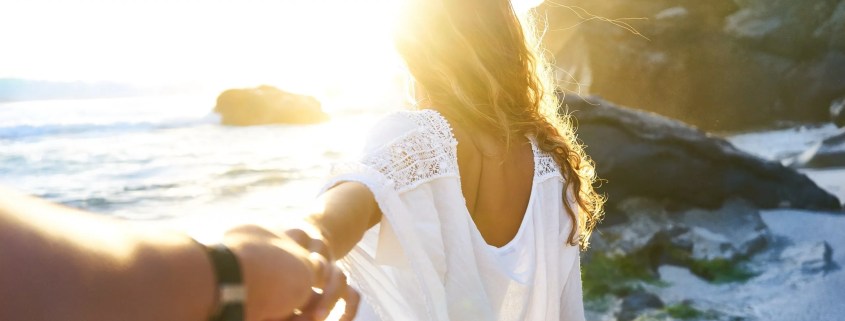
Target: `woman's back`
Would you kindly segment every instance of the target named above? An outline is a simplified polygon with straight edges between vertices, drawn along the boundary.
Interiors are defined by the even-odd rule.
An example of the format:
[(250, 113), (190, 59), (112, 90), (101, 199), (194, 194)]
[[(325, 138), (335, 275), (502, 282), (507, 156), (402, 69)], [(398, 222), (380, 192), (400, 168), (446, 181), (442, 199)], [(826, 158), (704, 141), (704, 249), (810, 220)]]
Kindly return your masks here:
[(452, 124), (453, 133), (457, 141), (457, 157), (460, 176), (461, 190), (466, 202), (466, 206), (477, 228), (487, 243), (496, 247), (501, 247), (511, 241), (517, 233), (525, 216), (533, 186), (534, 168), (534, 156), (531, 144), (527, 137), (515, 137), (509, 147), (492, 135), (477, 131), (472, 131)]

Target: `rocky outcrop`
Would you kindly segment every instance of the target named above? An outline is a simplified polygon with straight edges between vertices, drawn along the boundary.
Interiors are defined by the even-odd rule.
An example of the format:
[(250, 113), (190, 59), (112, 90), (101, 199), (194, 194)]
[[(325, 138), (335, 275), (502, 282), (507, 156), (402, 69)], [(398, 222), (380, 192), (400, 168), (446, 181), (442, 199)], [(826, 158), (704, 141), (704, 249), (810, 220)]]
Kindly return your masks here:
[[(673, 206), (707, 208), (717, 208), (730, 198), (742, 198), (761, 208), (786, 207), (825, 210), (839, 210), (841, 206), (836, 197), (823, 190), (807, 177), (774, 161), (767, 161), (751, 155), (736, 148), (724, 139), (718, 138), (683, 123), (654, 114), (616, 106), (606, 101), (595, 98), (585, 99), (569, 93), (562, 101), (578, 120), (578, 136), (587, 147), (587, 153), (595, 160), (598, 176), (606, 181), (599, 190), (608, 196), (608, 207), (611, 211), (620, 201), (632, 197), (641, 197), (669, 201)], [(614, 220), (613, 215), (608, 215), (608, 220)]]
[(810, 3), (799, 0), (722, 0), (700, 1), (665, 0), (644, 1), (622, 0), (593, 1), (587, 0), (563, 0), (548, 2), (540, 7), (541, 14), (549, 17), (549, 27), (545, 39), (547, 47), (554, 53), (560, 84), (571, 91), (599, 95), (617, 103), (659, 113), (710, 130), (725, 130), (766, 127), (784, 121), (827, 121), (830, 102), (845, 95), (845, 29), (845, 0), (821, 0)]
[[(600, 188), (608, 197), (606, 218), (592, 235), (590, 248), (582, 257), (582, 276), (588, 313), (591, 319), (640, 320), (741, 320), (752, 314), (732, 307), (724, 308), (707, 300), (689, 299), (708, 296), (660, 290), (667, 286), (678, 288), (692, 285), (704, 289), (765, 289), (770, 284), (799, 284), (822, 277), (838, 268), (833, 254), (836, 249), (826, 242), (795, 242), (769, 228), (763, 219), (761, 208), (786, 207), (835, 211), (841, 208), (837, 198), (821, 189), (804, 175), (775, 161), (767, 161), (739, 150), (728, 142), (691, 126), (656, 114), (617, 106), (597, 98), (584, 98), (569, 94), (560, 100), (577, 119), (579, 139), (584, 142), (595, 162), (598, 175), (605, 180)], [(745, 299), (744, 294), (737, 294), (739, 300)], [(681, 278), (674, 271), (683, 271)]]
[(221, 115), (221, 122), (225, 125), (242, 126), (276, 124), (308, 124), (321, 122), (328, 119), (328, 115), (321, 110), (320, 102), (313, 97), (289, 93), (270, 86), (261, 86), (256, 88), (246, 89), (230, 89), (225, 91), (218, 96), (214, 111)]
[[(591, 248), (582, 256), (584, 289), (587, 300), (602, 300), (616, 303), (598, 309), (592, 303), (592, 313), (616, 316), (616, 320), (641, 320), (646, 315), (669, 313), (677, 318), (678, 309), (698, 315), (704, 313), (692, 307), (692, 302), (664, 306), (664, 302), (677, 301), (671, 297), (666, 301), (653, 293), (655, 287), (661, 287), (660, 267), (667, 265), (682, 267), (705, 282), (716, 283), (743, 282), (756, 276), (756, 272), (746, 266), (752, 257), (765, 254), (773, 237), (761, 219), (759, 211), (751, 204), (742, 200), (730, 200), (716, 210), (704, 211), (699, 209), (681, 210), (669, 210), (666, 203), (644, 198), (630, 198), (621, 202), (617, 215), (624, 216), (624, 223), (612, 224), (602, 223), (591, 238)], [(809, 268), (830, 268), (825, 262), (819, 262), (815, 248), (811, 253), (801, 250), (795, 255), (788, 253), (789, 259)], [(720, 313), (707, 312), (706, 320), (721, 320)]]
[[(623, 216), (624, 223), (604, 224), (599, 228), (601, 232), (593, 235), (591, 251), (617, 257), (636, 255), (645, 258), (650, 268), (656, 269), (657, 265), (669, 263), (691, 267), (696, 262), (722, 261), (731, 262), (749, 257), (766, 248), (770, 237), (769, 231), (760, 216), (759, 210), (744, 200), (734, 199), (713, 210), (692, 209), (684, 210), (672, 210), (667, 208), (666, 203), (644, 198), (628, 198), (619, 203), (617, 215)], [(585, 261), (589, 261), (591, 257), (587, 256)]]

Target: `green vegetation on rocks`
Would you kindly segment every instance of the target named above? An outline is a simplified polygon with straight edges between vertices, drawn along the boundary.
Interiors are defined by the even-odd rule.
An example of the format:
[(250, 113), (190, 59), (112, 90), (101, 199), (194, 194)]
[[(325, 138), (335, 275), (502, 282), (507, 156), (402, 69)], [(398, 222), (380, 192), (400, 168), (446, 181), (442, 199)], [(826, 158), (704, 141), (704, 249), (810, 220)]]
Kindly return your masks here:
[(697, 309), (691, 306), (687, 303), (681, 303), (677, 304), (671, 305), (665, 307), (664, 309), (669, 316), (679, 319), (689, 319), (703, 317), (704, 313)]
[(594, 300), (603, 297), (604, 295), (611, 294), (618, 296), (623, 296), (635, 290), (639, 289), (642, 282), (654, 284), (660, 284), (659, 280), (642, 256), (617, 256), (595, 255), (589, 261), (585, 263), (582, 269), (582, 279), (584, 295), (588, 300)]
[(757, 275), (757, 274), (748, 270), (742, 266), (741, 262), (735, 262), (723, 259), (715, 259), (713, 260), (691, 260), (690, 265), (689, 264), (691, 272), (711, 282), (718, 283), (725, 283), (745, 281)]
[(688, 252), (676, 249), (667, 251), (670, 258), (679, 265), (688, 267), (692, 273), (710, 282), (717, 283), (723, 283), (740, 282), (745, 281), (757, 275), (757, 274), (747, 269), (743, 263), (748, 259), (745, 257), (741, 257), (734, 260), (729, 260), (720, 258), (708, 260), (692, 258)]

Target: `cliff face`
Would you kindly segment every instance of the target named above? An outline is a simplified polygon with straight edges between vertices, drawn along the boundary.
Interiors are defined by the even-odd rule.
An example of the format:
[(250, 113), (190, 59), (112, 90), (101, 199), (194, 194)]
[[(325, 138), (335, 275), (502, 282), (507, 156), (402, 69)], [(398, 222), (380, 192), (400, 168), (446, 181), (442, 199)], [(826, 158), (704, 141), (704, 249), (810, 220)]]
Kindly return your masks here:
[(670, 0), (637, 1), (631, 0), (561, 0), (545, 4), (538, 9), (548, 16), (549, 28), (545, 40), (561, 70), (558, 74), (559, 82), (570, 91), (598, 95), (617, 103), (656, 112), (710, 130), (734, 130), (772, 126), (783, 121), (828, 121), (830, 104), (845, 94), (845, 0), (821, 0), (810, 3), (798, 0), (724, 0), (702, 1)]

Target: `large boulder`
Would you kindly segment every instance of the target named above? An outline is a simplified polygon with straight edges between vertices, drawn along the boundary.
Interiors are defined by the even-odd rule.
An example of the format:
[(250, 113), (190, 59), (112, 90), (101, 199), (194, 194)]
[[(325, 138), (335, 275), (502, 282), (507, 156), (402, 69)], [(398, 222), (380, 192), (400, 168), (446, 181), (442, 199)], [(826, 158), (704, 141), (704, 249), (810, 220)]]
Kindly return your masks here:
[(569, 94), (561, 101), (579, 121), (578, 136), (587, 147), (587, 153), (595, 160), (598, 176), (606, 181), (599, 190), (608, 196), (609, 209), (613, 208), (616, 202), (632, 197), (643, 197), (660, 200), (667, 200), (682, 207), (717, 208), (730, 198), (742, 198), (761, 208), (785, 207), (824, 210), (839, 210), (841, 206), (836, 197), (823, 190), (806, 176), (775, 161), (767, 161), (739, 150), (724, 139), (710, 135), (692, 126), (655, 114), (617, 106), (597, 98), (584, 98)]
[(845, 95), (845, 11), (845, 0), (821, 0), (810, 3), (799, 0), (720, 0), (702, 1), (668, 0), (639, 1), (629, 0), (560, 0), (546, 3), (538, 9), (550, 21), (545, 41), (559, 68), (558, 83), (569, 91), (601, 96), (624, 105), (656, 112), (710, 130), (733, 130), (771, 126), (780, 122), (828, 121), (827, 109), (832, 100)]
[(244, 89), (230, 89), (225, 91), (218, 96), (214, 112), (221, 114), (221, 122), (225, 125), (242, 126), (276, 124), (308, 124), (321, 122), (328, 119), (328, 115), (322, 111), (320, 102), (312, 97), (290, 93), (270, 86), (261, 86), (256, 88)]

